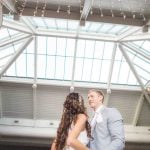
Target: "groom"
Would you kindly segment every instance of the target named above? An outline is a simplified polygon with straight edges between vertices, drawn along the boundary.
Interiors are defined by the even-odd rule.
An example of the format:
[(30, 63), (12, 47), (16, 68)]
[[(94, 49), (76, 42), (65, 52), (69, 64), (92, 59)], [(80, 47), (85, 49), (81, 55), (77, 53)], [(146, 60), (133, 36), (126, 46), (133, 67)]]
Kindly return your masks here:
[(90, 107), (94, 110), (95, 114), (92, 120), (91, 121), (91, 130), (93, 139), (90, 141), (89, 145), (91, 150), (123, 150), (123, 149), (125, 145), (124, 131), (123, 122), (122, 116), (120, 114), (117, 109), (113, 108), (108, 108), (103, 105), (104, 97), (104, 95), (102, 91), (94, 89), (90, 89), (88, 93), (88, 99)]

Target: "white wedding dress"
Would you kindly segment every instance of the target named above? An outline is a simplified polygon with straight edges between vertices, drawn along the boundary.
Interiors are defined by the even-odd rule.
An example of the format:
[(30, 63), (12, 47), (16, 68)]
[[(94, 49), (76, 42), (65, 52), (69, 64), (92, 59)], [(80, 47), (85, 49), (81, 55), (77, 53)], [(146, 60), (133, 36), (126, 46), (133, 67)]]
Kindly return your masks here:
[[(89, 141), (89, 137), (88, 139), (86, 130), (83, 130), (79, 135), (77, 139), (82, 143), (85, 145), (87, 145)], [(66, 150), (75, 150), (71, 147), (67, 146), (63, 149)], [(70, 128), (70, 130), (71, 130), (71, 129)]]

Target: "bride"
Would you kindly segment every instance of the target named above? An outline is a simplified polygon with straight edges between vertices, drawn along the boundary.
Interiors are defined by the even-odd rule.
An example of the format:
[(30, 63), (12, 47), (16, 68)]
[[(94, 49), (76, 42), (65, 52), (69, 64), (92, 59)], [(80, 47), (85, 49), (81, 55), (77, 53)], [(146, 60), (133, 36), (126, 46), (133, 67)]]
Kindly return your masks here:
[(86, 111), (86, 109), (84, 106), (84, 102), (82, 96), (81, 96), (77, 93), (73, 93), (75, 92), (71, 93), (67, 96), (63, 106), (63, 112), (60, 124), (59, 125), (57, 132), (57, 136), (53, 143), (52, 142), (51, 150), (89, 150), (87, 146), (86, 145), (88, 144), (89, 140), (91, 137), (91, 129), (89, 124), (87, 120), (88, 118)]

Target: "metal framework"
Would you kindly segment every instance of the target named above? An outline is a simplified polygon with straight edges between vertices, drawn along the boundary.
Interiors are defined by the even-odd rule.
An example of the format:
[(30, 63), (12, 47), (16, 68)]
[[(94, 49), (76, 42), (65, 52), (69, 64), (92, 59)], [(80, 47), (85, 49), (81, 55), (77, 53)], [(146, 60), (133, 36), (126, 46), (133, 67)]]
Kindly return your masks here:
[(140, 111), (141, 112), (144, 100), (144, 96), (143, 98), (144, 94), (142, 93), (139, 100), (138, 101), (138, 102), (134, 116), (132, 124), (135, 126), (136, 126), (140, 115)]
[(121, 44), (119, 44), (119, 48), (121, 51), (126, 60), (130, 67), (137, 80), (138, 81), (143, 92), (146, 98), (150, 105), (150, 98), (144, 87), (144, 84), (143, 84), (141, 79), (139, 77), (136, 70), (135, 69), (131, 61), (125, 51)]
[(19, 49), (14, 55), (15, 56), (11, 56), (13, 57), (6, 63), (8, 64), (4, 65), (6, 66), (1, 69), (3, 70), (0, 70), (0, 79), (3, 75), (11, 65), (18, 57), (23, 51), (32, 40), (34, 38), (30, 37), (31, 38), (27, 39), (25, 43), (23, 43), (23, 44)]

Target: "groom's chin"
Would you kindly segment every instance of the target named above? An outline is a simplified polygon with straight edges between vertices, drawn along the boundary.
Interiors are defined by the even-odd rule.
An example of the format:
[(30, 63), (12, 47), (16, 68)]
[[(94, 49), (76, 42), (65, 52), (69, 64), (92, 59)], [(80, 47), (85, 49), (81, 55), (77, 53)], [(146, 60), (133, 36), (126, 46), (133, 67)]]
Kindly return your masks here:
[(90, 105), (90, 108), (94, 109), (96, 107), (94, 105)]

